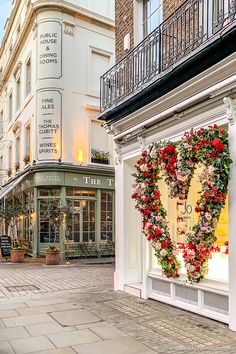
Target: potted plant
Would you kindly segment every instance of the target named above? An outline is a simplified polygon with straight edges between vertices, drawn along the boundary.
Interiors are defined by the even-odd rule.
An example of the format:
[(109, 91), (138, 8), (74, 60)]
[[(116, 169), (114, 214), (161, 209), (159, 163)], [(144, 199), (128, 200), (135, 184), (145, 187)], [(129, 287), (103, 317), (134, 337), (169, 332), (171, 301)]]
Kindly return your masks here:
[(23, 159), (23, 160), (26, 166), (27, 165), (28, 165), (30, 161), (30, 155), (28, 154), (26, 154)]
[(54, 246), (49, 246), (46, 250), (46, 264), (49, 265), (58, 265), (60, 261), (60, 252), (59, 248), (53, 245)]
[(12, 242), (11, 257), (11, 262), (14, 263), (22, 263), (24, 262), (24, 258), (27, 248), (23, 243), (16, 239)]
[(6, 172), (9, 179), (11, 177), (12, 173), (12, 169), (10, 168), (8, 168), (7, 172)]
[(20, 162), (19, 161), (15, 163), (15, 171), (18, 172), (20, 168)]
[(91, 161), (95, 163), (105, 164), (109, 164), (109, 159), (110, 155), (109, 152), (106, 152), (98, 149), (92, 148), (91, 151)]

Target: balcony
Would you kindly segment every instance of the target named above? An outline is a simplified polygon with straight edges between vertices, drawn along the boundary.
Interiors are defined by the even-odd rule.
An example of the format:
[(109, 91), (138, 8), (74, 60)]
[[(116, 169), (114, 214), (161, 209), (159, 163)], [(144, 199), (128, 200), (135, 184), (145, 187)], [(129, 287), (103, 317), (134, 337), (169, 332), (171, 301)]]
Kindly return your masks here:
[[(229, 51), (224, 45), (223, 50), (219, 50), (219, 46), (213, 48), (213, 44), (223, 38), (225, 39), (227, 33), (231, 33), (235, 30), (236, 16), (236, 0), (188, 0), (151, 33), (119, 62), (101, 77), (101, 113), (100, 118), (105, 120), (114, 119), (114, 111), (121, 110), (123, 104), (134, 97), (139, 93), (150, 90), (151, 86), (166, 77), (174, 69), (188, 62), (191, 58), (196, 57), (207, 48), (211, 49), (201, 60), (202, 71), (207, 68), (207, 61), (212, 60), (208, 67), (214, 64), (222, 59), (223, 51), (225, 56), (231, 54), (235, 49), (235, 32), (228, 40)], [(187, 71), (192, 71), (192, 77), (200, 72), (199, 71), (197, 62), (192, 62)], [(150, 102), (151, 98), (146, 98), (140, 103), (140, 96), (138, 105), (136, 102), (136, 108)], [(185, 82), (190, 78), (182, 68), (182, 76), (185, 76)], [(177, 81), (176, 85), (182, 84), (183, 77)], [(118, 118), (125, 114), (120, 112)], [(161, 91), (166, 83), (162, 83)], [(173, 83), (168, 86), (174, 88)], [(154, 99), (159, 96), (153, 94)], [(125, 106), (122, 110), (125, 111)]]

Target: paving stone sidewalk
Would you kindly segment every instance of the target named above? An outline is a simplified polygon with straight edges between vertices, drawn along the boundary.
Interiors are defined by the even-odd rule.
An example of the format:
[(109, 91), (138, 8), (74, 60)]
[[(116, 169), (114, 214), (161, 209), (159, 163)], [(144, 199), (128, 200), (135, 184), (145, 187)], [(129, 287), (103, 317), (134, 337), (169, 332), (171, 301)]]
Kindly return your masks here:
[(61, 354), (151, 354), (160, 353), (167, 354), (214, 353), (218, 354), (227, 353), (236, 354), (236, 333), (230, 331), (226, 325), (175, 308), (155, 301), (139, 299), (121, 292), (113, 292), (113, 265), (89, 265), (73, 264), (69, 266), (47, 266), (43, 264), (30, 264), (16, 265), (4, 263), (0, 265), (0, 354), (50, 353)]

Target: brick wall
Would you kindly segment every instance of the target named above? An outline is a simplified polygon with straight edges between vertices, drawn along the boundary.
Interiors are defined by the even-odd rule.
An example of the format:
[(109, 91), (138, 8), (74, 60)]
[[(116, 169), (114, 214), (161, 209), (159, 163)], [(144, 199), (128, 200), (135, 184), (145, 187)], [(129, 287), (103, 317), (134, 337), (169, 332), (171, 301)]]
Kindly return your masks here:
[(167, 18), (169, 16), (180, 6), (186, 1), (184, 0), (163, 0), (163, 20)]
[(130, 33), (131, 37), (131, 48), (132, 50), (134, 41), (133, 30), (133, 0), (116, 0), (115, 4), (116, 18), (116, 27), (115, 31), (116, 45), (116, 61), (119, 61), (125, 54), (123, 48), (123, 42), (124, 36), (128, 33)]
[[(123, 42), (124, 36), (129, 32), (131, 36), (131, 49), (133, 48), (134, 42), (134, 33), (133, 18), (133, 0), (116, 0), (115, 4), (116, 18), (116, 27), (115, 31), (116, 43), (116, 61), (119, 61), (125, 54), (123, 48)], [(185, 0), (163, 0), (163, 19), (165, 19), (173, 13)]]

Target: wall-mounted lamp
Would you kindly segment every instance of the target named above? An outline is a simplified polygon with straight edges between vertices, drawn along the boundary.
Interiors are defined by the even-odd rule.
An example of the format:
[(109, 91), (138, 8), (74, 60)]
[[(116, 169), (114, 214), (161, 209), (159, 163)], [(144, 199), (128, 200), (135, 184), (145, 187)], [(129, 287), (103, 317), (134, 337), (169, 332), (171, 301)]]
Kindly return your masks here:
[(78, 152), (77, 159), (80, 165), (81, 164), (83, 163), (83, 152), (81, 148)]

